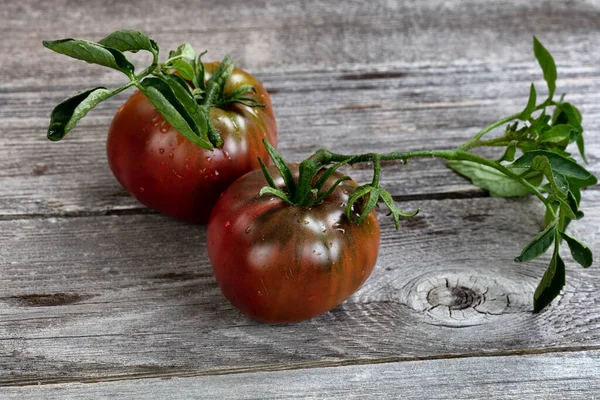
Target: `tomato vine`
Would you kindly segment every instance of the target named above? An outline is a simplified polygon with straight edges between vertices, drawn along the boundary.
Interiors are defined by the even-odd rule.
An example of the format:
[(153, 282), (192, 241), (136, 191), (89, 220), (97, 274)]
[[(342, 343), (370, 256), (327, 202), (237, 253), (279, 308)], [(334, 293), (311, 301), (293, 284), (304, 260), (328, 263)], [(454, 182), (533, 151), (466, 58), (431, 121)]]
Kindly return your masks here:
[[(581, 114), (575, 106), (564, 101), (564, 94), (559, 101), (554, 101), (557, 74), (554, 58), (534, 36), (534, 53), (542, 69), (548, 88), (548, 97), (538, 105), (535, 85), (531, 85), (528, 102), (524, 110), (494, 122), (455, 149), (363, 154), (338, 154), (322, 148), (300, 163), (298, 183), (294, 182), (289, 168), (274, 148), (265, 142), (269, 154), (285, 181), (285, 189), (278, 188), (261, 160), (263, 172), (268, 183), (259, 194), (275, 196), (292, 205), (310, 208), (316, 206), (343, 181), (350, 178), (345, 175), (328, 188), (323, 188), (323, 183), (342, 165), (371, 162), (373, 166), (373, 178), (370, 183), (357, 187), (350, 196), (346, 206), (346, 216), (359, 225), (380, 201), (388, 208), (398, 230), (401, 217), (411, 217), (417, 214), (403, 211), (396, 206), (390, 193), (380, 186), (381, 162), (395, 160), (406, 161), (418, 157), (433, 157), (447, 160), (448, 166), (469, 179), (476, 185), (499, 197), (515, 197), (533, 193), (546, 207), (545, 227), (522, 251), (515, 261), (524, 262), (538, 258), (554, 245), (550, 264), (534, 294), (534, 310), (539, 311), (547, 306), (560, 292), (565, 283), (565, 266), (558, 250), (564, 238), (575, 261), (587, 269), (592, 263), (592, 251), (579, 240), (566, 233), (566, 229), (572, 220), (582, 219), (584, 213), (579, 210), (581, 189), (596, 184), (597, 179), (574, 159), (567, 150), (569, 143), (576, 143), (581, 157), (585, 162), (584, 140)], [(505, 147), (504, 154), (496, 161), (471, 153), (472, 149), (485, 146)], [(486, 134), (508, 123), (503, 136), (483, 141)], [(362, 212), (355, 216), (352, 211), (357, 202), (362, 202)], [(552, 115), (548, 114), (548, 107), (554, 108)], [(523, 154), (516, 159), (517, 151)]]
[[(51, 121), (48, 131), (48, 139), (55, 141), (61, 140), (89, 111), (101, 102), (133, 86), (140, 90), (151, 102), (167, 121), (185, 137), (200, 147), (209, 150), (223, 146), (223, 140), (211, 122), (210, 113), (211, 107), (225, 107), (234, 103), (239, 103), (249, 107), (263, 107), (258, 101), (246, 94), (256, 89), (250, 85), (241, 86), (231, 93), (225, 95), (225, 85), (234, 70), (234, 64), (228, 54), (206, 82), (205, 71), (201, 58), (206, 52), (197, 55), (190, 44), (184, 44), (169, 52), (168, 60), (159, 63), (159, 48), (156, 42), (143, 33), (130, 30), (119, 30), (97, 42), (67, 38), (53, 41), (43, 41), (43, 45), (53, 51), (81, 60), (115, 69), (123, 73), (129, 78), (129, 82), (118, 88), (111, 90), (101, 87), (85, 90), (65, 100), (55, 107), (51, 115)], [(153, 59), (152, 64), (136, 75), (134, 66), (124, 55), (125, 51), (133, 52), (146, 51), (152, 54)]]

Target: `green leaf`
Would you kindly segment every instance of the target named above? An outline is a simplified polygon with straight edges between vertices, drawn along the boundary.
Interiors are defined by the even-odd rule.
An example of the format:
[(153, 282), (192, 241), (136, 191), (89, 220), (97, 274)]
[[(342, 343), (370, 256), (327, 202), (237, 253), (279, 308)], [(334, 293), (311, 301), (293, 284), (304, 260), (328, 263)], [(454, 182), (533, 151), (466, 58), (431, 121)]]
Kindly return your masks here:
[(61, 139), (70, 131), (74, 128), (78, 121), (84, 117), (87, 113), (99, 103), (113, 94), (104, 87), (97, 87), (79, 93), (65, 100), (56, 106), (52, 112), (50, 125), (48, 129), (47, 138), (53, 141), (57, 141)]
[(583, 218), (584, 214), (583, 212), (579, 210), (579, 201), (574, 192), (573, 190), (578, 190), (579, 189), (575, 188), (572, 190), (568, 190), (567, 198), (566, 200), (575, 217), (576, 220)]
[(349, 159), (339, 162), (328, 168), (321, 175), (317, 180), (313, 186), (315, 188), (319, 190), (321, 190), (321, 189), (326, 182), (336, 170), (347, 163), (350, 158)]
[(532, 260), (544, 254), (554, 241), (557, 230), (556, 229), (558, 220), (554, 219), (551, 223), (546, 226), (544, 230), (537, 234), (531, 242), (527, 245), (524, 248), (519, 256), (515, 258), (515, 262), (524, 262)]
[[(323, 192), (317, 192), (317, 197), (315, 203), (316, 204), (320, 203), (322, 201), (332, 194), (335, 189), (344, 181), (350, 180), (352, 179), (348, 176), (343, 176), (339, 178), (331, 185), (332, 186)], [(318, 190), (316, 188), (312, 190)]]
[(535, 87), (533, 83), (532, 83), (530, 87), (530, 93), (527, 105), (526, 107), (521, 114), (520, 113), (519, 119), (526, 121), (530, 118), (533, 111), (535, 111), (537, 98)]
[(286, 190), (289, 196), (293, 198), (293, 196), (296, 190), (296, 183), (292, 173), (285, 161), (273, 146), (265, 139), (263, 139), (263, 143), (266, 149), (274, 164), (279, 171), (283, 179), (286, 186)]
[(554, 193), (559, 197), (566, 198), (569, 187), (568, 181), (565, 177), (558, 173), (552, 170), (551, 164), (546, 156), (541, 155), (534, 157), (530, 168), (534, 170), (542, 172), (546, 177), (550, 183)]
[(574, 237), (562, 232), (561, 235), (568, 245), (570, 249), (573, 259), (583, 267), (587, 268), (591, 266), (593, 262), (593, 256), (591, 250), (583, 243)]
[[(519, 182), (492, 168), (474, 162), (462, 160), (452, 160), (447, 162), (448, 166), (460, 174), (470, 179), (472, 183), (486, 190), (494, 197), (519, 197), (524, 196), (530, 193), (528, 189)], [(533, 173), (526, 180), (535, 185), (541, 183), (542, 178), (542, 174), (538, 173)]]
[(576, 131), (573, 137), (576, 142), (579, 151), (584, 161), (587, 163), (587, 160), (585, 156), (585, 147), (583, 133), (583, 128), (581, 124), (582, 116), (579, 110), (574, 106), (567, 102), (562, 103), (557, 103), (555, 107), (560, 110), (556, 120), (571, 125)]
[(386, 206), (389, 210), (393, 217), (396, 229), (399, 229), (399, 217), (405, 217), (409, 218), (414, 217), (420, 212), (420, 209), (413, 213), (404, 212), (398, 208), (395, 204), (391, 195), (387, 191), (380, 188), (379, 195), (382, 200)]
[(192, 81), (194, 77), (194, 69), (187, 61), (180, 59), (174, 61), (170, 64), (171, 68), (178, 72), (180, 76), (184, 79), (188, 81)]
[(513, 161), (516, 153), (518, 142), (518, 141), (513, 140), (508, 144), (504, 154), (503, 155), (498, 161)]
[(44, 46), (58, 53), (62, 54), (91, 63), (113, 68), (122, 72), (131, 78), (133, 77), (134, 67), (120, 51), (91, 42), (83, 40), (67, 39), (52, 41), (43, 41)]
[(547, 143), (559, 143), (563, 142), (567, 145), (571, 133), (574, 127), (566, 124), (558, 124), (560, 125), (555, 125), (548, 130), (545, 131), (540, 134), (540, 141)]
[(544, 46), (540, 43), (538, 39), (534, 35), (534, 53), (537, 60), (543, 72), (544, 78), (547, 83), (549, 94), (548, 99), (551, 100), (555, 92), (557, 75), (557, 71), (555, 63), (553, 58)]
[(293, 206), (294, 204), (289, 198), (286, 193), (285, 193), (279, 189), (268, 186), (264, 186), (260, 191), (258, 195), (262, 197), (265, 194), (270, 194), (274, 196), (279, 198), (284, 201), (288, 204)]
[(534, 296), (534, 311), (538, 312), (551, 303), (551, 301), (559, 295), (561, 290), (565, 283), (566, 277), (565, 265), (562, 259), (558, 253), (558, 244), (557, 244), (552, 258), (550, 264), (536, 290)]
[(178, 99), (173, 92), (169, 84), (160, 78), (150, 77), (145, 79), (137, 86), (146, 96), (167, 121), (181, 134), (188, 139), (199, 146), (208, 150), (212, 150), (213, 146), (209, 141), (199, 136), (199, 129), (192, 128), (195, 124), (193, 119), (186, 110), (184, 106)]
[(194, 123), (189, 125), (195, 133), (203, 139), (209, 142), (208, 137), (208, 122), (203, 111), (192, 95), (189, 87), (185, 81), (180, 77), (176, 75), (171, 74), (169, 75), (162, 75), (175, 96), (183, 106), (193, 121)]
[[(185, 44), (180, 45), (175, 52), (171, 53), (175, 56), (181, 55), (182, 57), (183, 58), (191, 60), (195, 59), (195, 51), (191, 45), (187, 43), (183, 43)], [(171, 54), (170, 57), (172, 57)]]
[(203, 55), (207, 53), (207, 50), (198, 55), (195, 65), (194, 86), (204, 92), (206, 88), (204, 64), (203, 64), (201, 59)]
[(138, 51), (143, 50), (150, 52), (153, 54), (158, 54), (158, 45), (145, 34), (134, 30), (120, 30), (115, 32), (114, 32), (98, 42), (100, 44), (104, 46), (109, 47), (122, 52), (129, 51), (134, 53)]
[(278, 188), (274, 182), (273, 178), (268, 169), (263, 161), (260, 157), (257, 157), (261, 168), (261, 170), (269, 186), (274, 189), (278, 189)]
[(551, 164), (552, 170), (563, 175), (568, 179), (570, 183), (574, 184), (579, 187), (583, 187), (593, 185), (597, 183), (597, 179), (588, 171), (573, 160), (552, 152), (544, 150), (534, 150), (525, 153), (518, 159), (511, 164), (511, 167), (524, 168), (530, 168), (536, 156), (546, 156)]
[(364, 196), (372, 191), (373, 187), (369, 184), (365, 184), (354, 189), (349, 198), (347, 202), (346, 209), (346, 214), (347, 218), (351, 221), (357, 222), (352, 213), (354, 204), (360, 199)]

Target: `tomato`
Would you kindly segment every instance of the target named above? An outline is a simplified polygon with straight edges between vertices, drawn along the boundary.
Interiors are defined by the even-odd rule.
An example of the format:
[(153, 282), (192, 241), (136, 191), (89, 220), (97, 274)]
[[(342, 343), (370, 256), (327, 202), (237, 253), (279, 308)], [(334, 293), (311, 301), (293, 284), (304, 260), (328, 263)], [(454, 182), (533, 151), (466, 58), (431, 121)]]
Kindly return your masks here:
[[(225, 95), (245, 85), (252, 85), (256, 91), (247, 93), (265, 107), (251, 107), (238, 103), (233, 104), (224, 109), (213, 107), (210, 111), (211, 122), (224, 141), (223, 146), (212, 151), (206, 150), (191, 142), (170, 126), (141, 92), (136, 91), (119, 110), (113, 120), (108, 134), (107, 147), (108, 161), (115, 176), (124, 188), (143, 204), (160, 212), (188, 222), (206, 222), (213, 206), (223, 191), (240, 176), (259, 167), (257, 157), (269, 159), (261, 140), (265, 139), (275, 146), (277, 142), (276, 124), (269, 95), (258, 80), (243, 70), (236, 68), (224, 87)], [(220, 63), (206, 63), (206, 81)]]
[[(289, 205), (280, 199), (270, 195), (259, 196), (259, 190), (267, 184), (261, 170), (255, 170), (241, 177), (225, 191), (215, 206), (209, 220), (207, 238), (209, 257), (219, 286), (225, 297), (236, 307), (251, 318), (267, 323), (283, 323), (305, 320), (325, 312), (337, 306), (359, 289), (369, 276), (377, 260), (380, 236), (377, 218), (374, 209), (360, 225), (350, 221), (344, 213), (349, 196), (358, 185), (352, 180), (344, 181), (321, 203), (309, 209)], [(283, 188), (284, 182), (276, 168), (272, 165), (269, 169), (277, 186)], [(336, 171), (324, 186), (329, 187), (342, 175)], [(292, 172), (298, 180), (298, 165), (291, 165)]]

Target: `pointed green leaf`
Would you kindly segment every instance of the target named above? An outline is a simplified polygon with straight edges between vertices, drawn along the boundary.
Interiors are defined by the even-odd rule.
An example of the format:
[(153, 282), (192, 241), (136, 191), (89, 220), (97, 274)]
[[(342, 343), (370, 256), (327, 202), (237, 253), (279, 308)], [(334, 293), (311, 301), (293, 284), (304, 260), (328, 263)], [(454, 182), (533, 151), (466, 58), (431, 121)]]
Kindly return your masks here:
[(188, 81), (192, 81), (194, 77), (194, 69), (187, 61), (180, 59), (171, 62), (169, 67), (178, 72), (180, 76), (184, 79)]
[(292, 173), (285, 161), (273, 146), (265, 139), (263, 139), (263, 143), (266, 149), (274, 164), (280, 173), (284, 181), (289, 198), (290, 196), (292, 199), (296, 191), (296, 183)]
[(527, 121), (531, 116), (532, 112), (534, 112), (536, 107), (537, 96), (534, 84), (532, 83), (530, 87), (530, 93), (527, 105), (526, 106), (519, 117), (520, 120)]
[(587, 268), (591, 266), (593, 262), (593, 258), (592, 251), (583, 243), (574, 237), (562, 232), (561, 235), (568, 245), (573, 259), (583, 267)]
[(511, 167), (524, 168), (530, 168), (535, 157), (540, 156), (546, 156), (551, 164), (552, 170), (565, 176), (569, 181), (571, 183), (577, 186), (582, 187), (593, 185), (597, 183), (597, 179), (588, 171), (573, 160), (552, 152), (544, 150), (534, 150), (525, 153), (518, 159), (511, 164)]
[(582, 116), (579, 110), (574, 106), (567, 102), (562, 103), (558, 103), (557, 105), (558, 114), (556, 117), (556, 122), (566, 123), (572, 126), (576, 131), (573, 137), (577, 145), (579, 151), (584, 161), (587, 163), (587, 160), (585, 156), (585, 147), (583, 133), (583, 128), (581, 124)]
[(210, 143), (208, 137), (208, 122), (203, 111), (199, 105), (193, 97), (187, 84), (182, 78), (176, 75), (171, 74), (162, 76), (168, 84), (176, 97), (185, 109), (193, 121), (190, 126), (197, 135), (206, 141)]
[[(568, 191), (567, 198), (566, 200), (575, 217), (576, 220), (580, 219), (584, 216), (583, 212), (579, 210), (578, 205), (579, 207), (579, 201), (575, 195), (573, 189)], [(575, 188), (575, 190), (579, 190), (577, 189)]]
[(259, 156), (258, 160), (263, 174), (269, 186), (273, 188), (274, 189), (278, 189), (278, 188), (274, 182), (273, 178), (265, 164)]
[[(478, 186), (487, 191), (494, 197), (519, 197), (524, 196), (530, 193), (528, 189), (519, 182), (490, 167), (469, 161), (461, 160), (446, 161), (448, 166), (460, 174), (470, 179), (474, 185)], [(527, 180), (534, 185), (540, 184), (543, 177), (539, 172), (528, 175)]]
[(200, 137), (198, 131), (191, 127), (195, 125), (194, 120), (189, 114), (184, 106), (178, 99), (173, 92), (169, 84), (160, 78), (150, 77), (145, 79), (137, 86), (146, 96), (167, 121), (182, 135), (199, 146), (208, 150), (213, 150), (212, 144), (204, 138)]
[(542, 172), (546, 177), (550, 183), (554, 194), (562, 198), (566, 198), (569, 187), (567, 179), (563, 176), (557, 172), (553, 171), (549, 161), (547, 157), (543, 155), (539, 155), (534, 158), (530, 167), (531, 169)]
[(204, 92), (206, 89), (205, 74), (204, 65), (201, 59), (203, 55), (207, 53), (207, 50), (198, 55), (197, 60), (195, 66), (194, 86)]
[(565, 283), (566, 277), (565, 265), (557, 250), (555, 250), (549, 266), (537, 287), (534, 296), (534, 311), (539, 312), (548, 305), (559, 295), (561, 290)]
[(196, 55), (195, 56), (195, 51), (191, 45), (187, 43), (183, 43), (185, 44), (180, 45), (174, 53), (175, 56), (180, 55), (184, 58), (187, 59), (191, 60), (195, 59)]
[(550, 129), (545, 131), (540, 134), (540, 141), (547, 143), (559, 143), (563, 142), (565, 145), (568, 144), (569, 138), (573, 128), (572, 126), (565, 124), (560, 124), (558, 125), (553, 125)]
[(262, 197), (265, 194), (270, 194), (274, 196), (279, 198), (288, 204), (293, 206), (294, 205), (292, 201), (289, 198), (286, 193), (285, 193), (279, 189), (268, 186), (264, 186), (260, 191), (258, 195)]
[(548, 87), (549, 93), (548, 99), (552, 99), (555, 92), (557, 75), (557, 71), (555, 63), (553, 58), (544, 46), (540, 43), (538, 39), (534, 35), (534, 53), (543, 72), (544, 78), (547, 83)]
[(113, 94), (104, 87), (97, 87), (79, 93), (65, 100), (56, 106), (52, 112), (51, 116), (51, 120), (47, 136), (50, 141), (57, 141), (61, 139), (70, 131), (74, 128), (78, 121), (84, 117), (87, 113), (99, 103)]
[(513, 161), (516, 153), (518, 142), (518, 141), (513, 140), (508, 144), (504, 154), (503, 155), (498, 161)]
[(77, 40), (68, 38), (54, 41), (43, 41), (44, 46), (58, 53), (62, 54), (91, 63), (113, 68), (122, 72), (131, 78), (133, 77), (134, 67), (120, 51), (95, 43), (83, 40)]
[(346, 159), (348, 160), (341, 161), (326, 169), (317, 180), (313, 186), (315, 188), (319, 190), (320, 190), (327, 181), (335, 171), (341, 167), (341, 166), (346, 164), (350, 159)]
[(319, 203), (325, 199), (330, 195), (331, 195), (336, 188), (343, 182), (352, 179), (348, 176), (343, 176), (336, 180), (326, 191), (322, 192), (321, 193), (317, 192), (318, 195), (315, 204)]
[(158, 45), (145, 34), (134, 30), (120, 30), (115, 32), (114, 32), (98, 42), (101, 45), (115, 49), (122, 52), (128, 51), (133, 52), (144, 50), (152, 53), (153, 54), (158, 54)]
[(389, 210), (393, 217), (396, 229), (399, 229), (400, 224), (399, 217), (403, 217), (410, 218), (415, 217), (420, 211), (420, 209), (413, 213), (404, 212), (398, 208), (393, 200), (392, 196), (387, 191), (380, 188), (379, 194), (381, 199)]
[(519, 256), (515, 258), (515, 262), (524, 262), (532, 260), (544, 254), (551, 245), (555, 239), (557, 223), (558, 222), (555, 218), (550, 224), (546, 226), (544, 230), (537, 234), (531, 242), (524, 248)]
[(370, 184), (365, 184), (354, 189), (349, 198), (347, 202), (346, 209), (346, 214), (347, 218), (351, 221), (357, 222), (352, 212), (354, 204), (360, 199), (371, 191), (373, 188)]

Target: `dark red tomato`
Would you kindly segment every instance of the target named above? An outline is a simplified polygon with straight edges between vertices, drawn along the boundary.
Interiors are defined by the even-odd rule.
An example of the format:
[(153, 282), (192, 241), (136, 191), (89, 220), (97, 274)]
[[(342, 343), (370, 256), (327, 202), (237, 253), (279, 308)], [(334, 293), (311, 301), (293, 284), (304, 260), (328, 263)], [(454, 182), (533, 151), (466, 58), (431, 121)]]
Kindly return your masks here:
[[(220, 289), (230, 302), (248, 316), (262, 322), (281, 323), (305, 320), (325, 312), (337, 306), (359, 289), (369, 276), (377, 260), (380, 235), (376, 214), (373, 210), (361, 224), (350, 222), (345, 215), (345, 207), (350, 194), (357, 186), (354, 181), (344, 181), (323, 203), (308, 209), (289, 205), (277, 198), (270, 195), (258, 196), (259, 191), (266, 183), (261, 170), (256, 170), (245, 175), (232, 184), (223, 194), (215, 206), (209, 220), (207, 237), (209, 257)], [(268, 167), (277, 185), (283, 188), (283, 180), (275, 167)], [(336, 172), (323, 187), (327, 188), (342, 175)], [(291, 170), (298, 179), (298, 165), (291, 165)]]
[[(214, 126), (224, 141), (223, 146), (211, 152), (192, 143), (169, 125), (141, 92), (136, 91), (120, 109), (115, 116), (109, 131), (107, 145), (108, 160), (114, 174), (123, 187), (143, 204), (165, 214), (190, 222), (206, 222), (213, 206), (223, 191), (235, 180), (247, 172), (259, 167), (257, 157), (268, 160), (268, 155), (262, 142), (263, 137), (275, 147), (277, 143), (277, 132), (270, 97), (259, 81), (245, 71), (236, 68), (225, 86), (225, 95), (246, 84), (255, 87), (255, 93), (249, 92), (246, 97), (252, 97), (264, 106), (253, 108), (237, 103), (224, 109), (212, 108), (210, 114)], [(207, 80), (219, 64), (209, 62), (205, 67)]]

